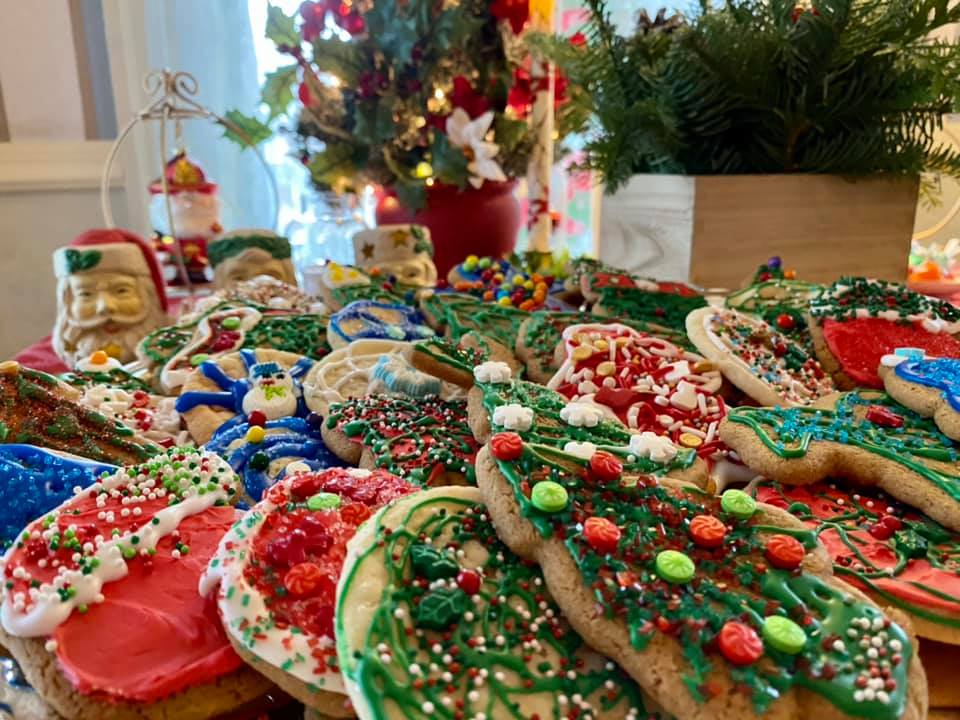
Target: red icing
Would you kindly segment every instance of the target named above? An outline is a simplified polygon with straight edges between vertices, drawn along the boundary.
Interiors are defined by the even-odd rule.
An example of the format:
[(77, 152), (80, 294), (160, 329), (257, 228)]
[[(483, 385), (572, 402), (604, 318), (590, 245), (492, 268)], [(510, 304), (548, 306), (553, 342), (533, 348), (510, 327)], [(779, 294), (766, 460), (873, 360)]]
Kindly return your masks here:
[(91, 606), (86, 613), (74, 612), (54, 633), (60, 667), (73, 686), (82, 694), (104, 692), (115, 698), (143, 702), (153, 702), (190, 687), (213, 681), (238, 669), (243, 664), (230, 645), (219, 622), (214, 598), (202, 599), (197, 590), (200, 577), (222, 536), (237, 517), (233, 507), (215, 507), (184, 520), (179, 527), (179, 542), (189, 546), (190, 553), (175, 560), (171, 555), (176, 541), (169, 535), (158, 543), (156, 555), (149, 559), (136, 558), (129, 563), (130, 571), (127, 576), (104, 586), (105, 602)]
[(930, 333), (923, 328), (921, 322), (902, 323), (876, 318), (862, 318), (840, 321), (827, 318), (823, 320), (822, 329), (827, 347), (847, 375), (859, 385), (881, 389), (883, 384), (877, 373), (883, 355), (892, 354), (897, 347), (913, 347), (923, 349), (929, 357), (960, 357), (960, 341), (947, 333)]
[[(757, 488), (756, 500), (784, 508), (795, 502), (807, 504), (816, 519), (805, 521), (808, 527), (818, 530), (821, 520), (840, 518), (864, 510), (877, 516), (877, 522), (869, 525), (869, 520), (859, 521), (857, 530), (847, 530), (847, 536), (860, 555), (878, 568), (894, 570), (897, 565), (897, 555), (893, 548), (893, 531), (905, 525), (904, 520), (922, 520), (921, 515), (907, 509), (901, 519), (886, 514), (887, 505), (894, 505), (902, 512), (903, 506), (860, 490), (860, 500), (854, 500), (852, 494), (821, 482), (807, 486), (787, 487), (764, 484)], [(930, 610), (955, 614), (960, 612), (960, 580), (953, 563), (947, 562), (947, 568), (936, 568), (925, 557), (910, 559), (902, 571), (894, 576), (870, 578), (870, 583), (900, 601)], [(838, 568), (855, 568), (858, 561), (854, 552), (835, 529), (826, 528), (818, 536)], [(863, 589), (870, 587), (855, 574), (841, 573), (841, 578)], [(878, 526), (891, 530), (879, 539), (870, 531)], [(960, 536), (951, 532), (946, 545), (955, 549)], [(924, 591), (921, 586), (926, 586), (946, 596), (942, 597)]]
[[(346, 546), (360, 524), (384, 504), (417, 490), (416, 486), (380, 469), (365, 477), (356, 476), (343, 469), (337, 468), (321, 472), (297, 475), (289, 482), (272, 486), (266, 498), (278, 507), (267, 515), (252, 544), (250, 560), (244, 570), (245, 579), (262, 594), (276, 624), (281, 627), (294, 626), (313, 636), (334, 637), (333, 619), (336, 587), (346, 552)], [(342, 500), (340, 506), (334, 509), (311, 511), (303, 504), (312, 496), (321, 492), (338, 494)], [(326, 650), (332, 657), (336, 651), (331, 647)], [(321, 668), (322, 658), (314, 656)]]

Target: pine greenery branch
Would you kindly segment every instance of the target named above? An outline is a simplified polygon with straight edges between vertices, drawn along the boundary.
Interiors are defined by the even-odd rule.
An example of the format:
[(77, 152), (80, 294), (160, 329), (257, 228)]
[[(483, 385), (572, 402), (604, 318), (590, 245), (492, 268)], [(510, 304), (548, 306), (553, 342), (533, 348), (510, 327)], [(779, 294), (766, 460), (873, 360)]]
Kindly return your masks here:
[(926, 171), (960, 174), (960, 153), (936, 141), (944, 116), (960, 105), (960, 47), (930, 38), (931, 31), (960, 20), (960, 9), (943, 0), (813, 0), (813, 4), (797, 5), (794, 0), (730, 0), (713, 8), (706, 0), (684, 22), (641, 16), (636, 33), (628, 37), (617, 34), (604, 0), (587, 0), (592, 16), (583, 31), (587, 43), (575, 47), (563, 38), (537, 37), (533, 43), (583, 89), (573, 95), (587, 136), (585, 165), (601, 173), (610, 193), (636, 173), (728, 174), (755, 173), (917, 174)]

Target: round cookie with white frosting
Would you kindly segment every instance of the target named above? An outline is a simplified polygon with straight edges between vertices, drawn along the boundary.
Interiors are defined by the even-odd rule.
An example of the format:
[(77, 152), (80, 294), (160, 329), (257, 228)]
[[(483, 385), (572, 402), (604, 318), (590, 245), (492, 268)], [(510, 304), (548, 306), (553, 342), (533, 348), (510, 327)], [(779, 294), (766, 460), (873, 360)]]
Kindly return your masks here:
[(231, 642), (241, 657), (303, 703), (332, 717), (352, 717), (339, 669), (334, 638), (334, 597), (347, 545), (359, 526), (382, 505), (415, 491), (416, 487), (385, 471), (333, 468), (317, 473), (298, 473), (274, 486), (223, 538), (200, 583), (201, 594), (215, 594), (219, 613)]

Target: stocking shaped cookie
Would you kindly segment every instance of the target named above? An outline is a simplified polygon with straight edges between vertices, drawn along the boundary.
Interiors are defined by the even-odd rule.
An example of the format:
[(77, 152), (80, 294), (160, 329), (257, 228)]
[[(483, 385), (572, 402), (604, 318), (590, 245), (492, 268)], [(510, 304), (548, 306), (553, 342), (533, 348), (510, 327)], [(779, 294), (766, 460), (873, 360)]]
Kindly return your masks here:
[(0, 364), (0, 443), (20, 443), (34, 445), (104, 463), (116, 464), (141, 462), (161, 451), (159, 447), (136, 435), (132, 429), (78, 403), (82, 393), (50, 375), (23, 367), (13, 360)]
[(921, 718), (926, 716), (926, 683), (908, 628), (897, 613), (885, 614), (862, 593), (831, 575), (831, 561), (812, 533), (785, 511), (758, 503), (741, 490), (726, 490), (721, 498), (672, 479), (632, 474), (599, 450), (588, 459), (521, 441), (505, 433), (495, 435), (477, 457), (478, 483), (500, 537), (516, 554), (540, 562), (548, 589), (575, 630), (595, 649), (619, 663), (664, 709), (678, 717), (703, 719), (745, 717), (786, 718)]
[(589, 403), (600, 407), (608, 417), (618, 420), (632, 430), (667, 436), (678, 446), (694, 448), (704, 459), (723, 454), (724, 448), (717, 434), (718, 427), (726, 412), (725, 402), (718, 394), (722, 381), (720, 372), (701, 356), (682, 349), (663, 339), (642, 333), (620, 324), (598, 325), (573, 325), (564, 330), (557, 354), (565, 356), (561, 366), (547, 385), (572, 401)]
[(426, 720), (430, 718), (538, 718), (589, 717), (595, 720), (652, 717), (636, 684), (614, 665), (587, 648), (571, 629), (547, 591), (538, 567), (517, 557), (499, 540), (476, 488), (435, 488), (402, 499), (377, 514), (351, 541), (338, 591), (337, 628), (338, 652), (350, 696), (361, 720)]
[(306, 705), (334, 717), (353, 717), (339, 671), (334, 638), (334, 599), (347, 545), (359, 526), (383, 504), (415, 491), (416, 487), (386, 472), (335, 468), (316, 473), (299, 473), (275, 486), (224, 536), (201, 581), (200, 590), (203, 595), (215, 593), (220, 616), (232, 645), (242, 658)]
[(960, 357), (960, 341), (955, 336), (960, 334), (960, 309), (946, 302), (918, 294), (899, 284), (858, 277), (840, 279), (811, 301), (809, 324), (818, 357), (826, 370), (833, 374), (838, 386), (844, 390), (859, 386), (878, 388), (883, 386), (878, 374), (882, 357), (901, 347), (919, 348), (932, 357)]
[(717, 366), (726, 378), (757, 402), (770, 405), (809, 405), (834, 392), (835, 387), (816, 359), (800, 346), (759, 318), (728, 309), (702, 308), (689, 313), (686, 322), (688, 336), (700, 352)]
[(817, 483), (805, 486), (787, 486), (765, 480), (753, 489), (753, 495), (759, 501), (785, 509), (800, 519), (813, 531), (830, 554), (834, 564), (834, 572), (882, 604), (894, 604), (909, 614), (919, 636), (960, 645), (960, 576), (956, 573), (960, 562), (960, 534), (946, 529), (926, 516), (873, 489), (859, 488), (853, 492), (832, 483)]
[(832, 477), (848, 479), (857, 485), (874, 486), (954, 530), (960, 530), (960, 455), (954, 443), (940, 432), (932, 422), (903, 407), (881, 392), (864, 390), (841, 394), (831, 408), (757, 408), (741, 407), (730, 410), (720, 430), (721, 438), (756, 472), (774, 480), (793, 485), (803, 485)]
[(237, 477), (219, 457), (191, 450), (175, 450), (141, 465), (124, 468), (81, 491), (65, 503), (29, 524), (5, 557), (1, 612), (2, 642), (20, 663), (28, 680), (57, 711), (69, 718), (132, 718), (155, 717), (204, 718), (227, 711), (267, 690), (268, 682), (244, 668), (217, 621), (215, 606), (197, 595), (198, 581), (220, 538), (237, 519), (231, 503), (238, 496)]
[(592, 403), (570, 401), (558, 392), (530, 382), (512, 379), (509, 367), (502, 363), (488, 362), (475, 368), (476, 384), (468, 396), (470, 426), (478, 441), (486, 442), (492, 434), (505, 430), (516, 433), (516, 437), (536, 445), (561, 449), (579, 456), (591, 456), (599, 449), (615, 463), (625, 463), (636, 472), (651, 473), (669, 473), (703, 486), (707, 479), (707, 466), (692, 449), (677, 446), (667, 437), (648, 432), (632, 433), (619, 422), (606, 419), (604, 411)]
[(474, 483), (473, 463), (478, 446), (467, 423), (466, 404), (462, 401), (445, 401), (435, 397), (418, 400), (384, 395), (372, 395), (331, 405), (322, 433), (327, 446), (345, 462), (370, 469), (381, 468), (421, 486)]

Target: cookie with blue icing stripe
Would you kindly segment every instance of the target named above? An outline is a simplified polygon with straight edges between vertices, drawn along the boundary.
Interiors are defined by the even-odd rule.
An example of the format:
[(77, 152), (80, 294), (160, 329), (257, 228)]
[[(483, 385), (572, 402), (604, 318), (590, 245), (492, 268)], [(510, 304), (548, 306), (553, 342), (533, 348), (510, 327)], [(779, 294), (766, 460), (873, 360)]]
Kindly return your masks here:
[(414, 308), (401, 304), (387, 303), (370, 300), (359, 300), (351, 303), (331, 316), (328, 325), (328, 339), (332, 347), (337, 348), (359, 339), (375, 339), (405, 341), (414, 341), (433, 336), (434, 332), (427, 324), (422, 314)]
[(914, 348), (898, 348), (894, 353), (882, 356), (879, 374), (889, 395), (900, 403), (922, 416), (932, 418), (940, 431), (953, 440), (960, 440), (960, 359), (926, 357), (922, 350)]

